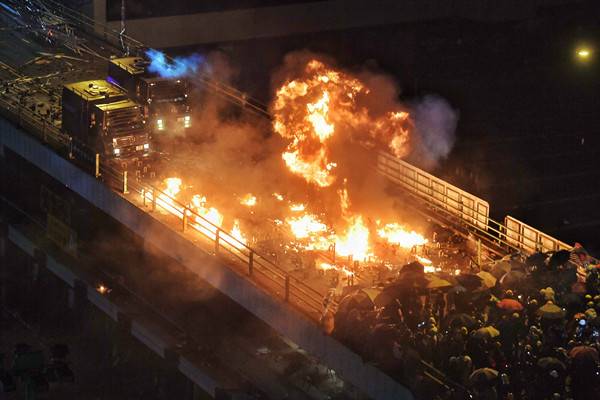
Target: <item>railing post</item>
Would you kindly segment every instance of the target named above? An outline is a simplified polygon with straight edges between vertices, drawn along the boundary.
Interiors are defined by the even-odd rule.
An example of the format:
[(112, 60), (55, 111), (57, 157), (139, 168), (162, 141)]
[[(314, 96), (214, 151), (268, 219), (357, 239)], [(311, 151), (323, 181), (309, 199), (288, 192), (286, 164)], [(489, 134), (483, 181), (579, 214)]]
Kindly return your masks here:
[(290, 276), (286, 274), (285, 279), (285, 301), (288, 302), (289, 302), (290, 288)]
[(151, 211), (153, 211), (153, 213), (156, 209), (156, 191), (153, 187), (152, 192), (152, 204)]
[(185, 232), (187, 228), (188, 218), (187, 211), (188, 211), (186, 206), (183, 210), (182, 225), (182, 231)]
[(69, 155), (68, 153), (69, 159), (74, 159), (73, 144), (73, 139), (70, 135), (69, 138)]
[(95, 155), (95, 176), (97, 179), (100, 175), (100, 155), (101, 154), (97, 153)]
[(126, 170), (124, 171), (123, 172), (123, 194), (127, 194), (128, 192), (128, 171)]
[(142, 201), (144, 208), (146, 205), (146, 190), (147, 189), (143, 188), (141, 189)]
[(477, 240), (477, 262), (479, 267), (481, 268), (482, 262), (482, 247), (481, 240), (479, 237)]
[(216, 229), (215, 244), (215, 254), (218, 254), (219, 252), (219, 247), (220, 233), (220, 229), (218, 228)]
[(253, 261), (254, 255), (254, 251), (252, 250), (250, 250), (249, 257), (248, 265), (249, 271), (249, 275), (252, 276), (253, 274), (253, 269), (254, 259)]

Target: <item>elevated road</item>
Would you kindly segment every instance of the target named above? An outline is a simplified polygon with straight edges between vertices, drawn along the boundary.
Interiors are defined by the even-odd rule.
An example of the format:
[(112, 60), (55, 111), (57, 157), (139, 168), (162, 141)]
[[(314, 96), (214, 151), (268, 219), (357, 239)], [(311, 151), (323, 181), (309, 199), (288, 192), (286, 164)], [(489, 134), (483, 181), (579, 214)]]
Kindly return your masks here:
[[(1, 72), (3, 81), (0, 103), (2, 114), (8, 119), (0, 121), (0, 155), (9, 151), (25, 159), (124, 225), (254, 314), (309, 353), (317, 357), (345, 380), (370, 397), (378, 399), (409, 399), (413, 396), (400, 384), (324, 333), (316, 322), (322, 310), (322, 294), (294, 278), (267, 259), (246, 246), (239, 244), (227, 233), (218, 229), (203, 238), (201, 244), (191, 231), (195, 224), (190, 224), (187, 232), (175, 225), (158, 212), (148, 213), (149, 209), (140, 204), (143, 194), (148, 192), (149, 185), (130, 181), (128, 186), (124, 187), (123, 176), (103, 164), (99, 172), (105, 181), (122, 189), (120, 194), (80, 168), (93, 171), (93, 166), (88, 163), (94, 158), (81, 147), (76, 152), (75, 165), (65, 157), (69, 150), (64, 146), (69, 141), (60, 132), (60, 106), (57, 99), (62, 82), (105, 76), (103, 60), (114, 47), (87, 36), (87, 46), (95, 51), (73, 55), (81, 60), (62, 57), (68, 50), (36, 42), (20, 29), (11, 30), (9, 24), (3, 32), (3, 40), (24, 43), (6, 62)], [(0, 52), (0, 59), (12, 52), (3, 46)], [(40, 57), (42, 52), (59, 56)], [(46, 75), (59, 72), (50, 77)]]

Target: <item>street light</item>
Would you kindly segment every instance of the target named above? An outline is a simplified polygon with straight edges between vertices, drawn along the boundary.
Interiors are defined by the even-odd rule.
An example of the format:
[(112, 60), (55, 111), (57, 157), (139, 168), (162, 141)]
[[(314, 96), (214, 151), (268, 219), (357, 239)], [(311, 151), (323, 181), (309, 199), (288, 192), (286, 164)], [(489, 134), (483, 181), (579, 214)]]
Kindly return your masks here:
[(576, 54), (575, 52), (577, 59), (581, 62), (588, 62), (591, 58), (593, 54), (593, 52), (591, 48), (586, 46), (581, 46), (576, 49)]

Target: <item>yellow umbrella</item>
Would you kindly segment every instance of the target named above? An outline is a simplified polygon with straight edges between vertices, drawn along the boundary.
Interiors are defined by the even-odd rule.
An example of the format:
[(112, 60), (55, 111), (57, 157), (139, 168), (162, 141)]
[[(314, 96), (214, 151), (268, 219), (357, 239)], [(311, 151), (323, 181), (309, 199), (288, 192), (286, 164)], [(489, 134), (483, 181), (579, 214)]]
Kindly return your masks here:
[(491, 326), (488, 326), (480, 328), (473, 332), (473, 336), (476, 338), (481, 339), (489, 339), (497, 337), (501, 334), (500, 333), (495, 327)]
[(435, 276), (431, 276), (433, 277), (427, 277), (428, 282), (426, 287), (429, 289), (436, 289), (450, 287), (454, 285), (448, 281)]
[(560, 319), (564, 317), (565, 313), (563, 309), (549, 301), (545, 305), (539, 308), (537, 312), (542, 318), (549, 319)]
[(381, 292), (381, 290), (374, 288), (364, 288), (360, 290), (365, 293), (369, 298), (373, 303), (375, 299)]
[(479, 276), (482, 279), (483, 283), (487, 288), (491, 288), (495, 286), (496, 284), (497, 279), (490, 273), (485, 271), (481, 271), (475, 275)]

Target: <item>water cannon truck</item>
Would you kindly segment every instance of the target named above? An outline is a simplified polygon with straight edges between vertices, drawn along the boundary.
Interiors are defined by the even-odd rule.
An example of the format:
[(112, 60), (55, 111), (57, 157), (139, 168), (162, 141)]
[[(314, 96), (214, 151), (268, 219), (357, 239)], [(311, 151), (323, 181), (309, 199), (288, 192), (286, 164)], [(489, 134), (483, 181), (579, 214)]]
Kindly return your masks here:
[(166, 78), (148, 71), (149, 61), (140, 57), (122, 57), (109, 60), (108, 75), (108, 81), (121, 87), (128, 92), (130, 97), (144, 105), (144, 112), (153, 133), (160, 134), (168, 130), (169, 132), (180, 131), (190, 128), (192, 123), (188, 98), (189, 84), (184, 78)]
[(93, 150), (105, 160), (116, 162), (120, 166), (127, 169), (131, 166), (148, 164), (152, 152), (150, 132), (145, 119), (142, 106), (129, 98), (124, 90), (104, 80), (92, 80), (70, 83), (63, 86), (62, 99), (62, 130), (76, 141)]

